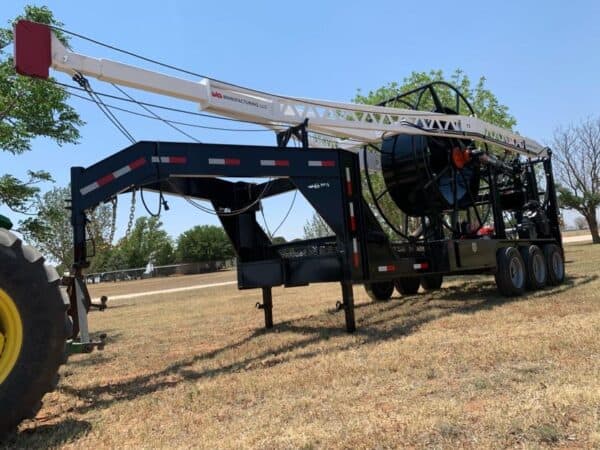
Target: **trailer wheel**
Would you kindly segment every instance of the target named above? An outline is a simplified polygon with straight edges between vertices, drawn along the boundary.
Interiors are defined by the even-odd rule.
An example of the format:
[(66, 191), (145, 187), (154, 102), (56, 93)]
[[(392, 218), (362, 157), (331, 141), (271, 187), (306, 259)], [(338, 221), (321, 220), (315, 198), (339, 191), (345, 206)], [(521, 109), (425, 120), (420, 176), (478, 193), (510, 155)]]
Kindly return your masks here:
[(369, 297), (374, 301), (386, 301), (390, 299), (393, 293), (394, 287), (394, 283), (390, 281), (386, 281), (380, 282), (365, 283), (364, 287)]
[(420, 277), (400, 277), (402, 278), (397, 278), (394, 282), (396, 288), (400, 294), (405, 295), (413, 295), (417, 293), (419, 289), (421, 282)]
[(420, 282), (422, 288), (426, 291), (434, 291), (440, 289), (443, 281), (443, 276), (440, 274), (431, 274), (422, 276)]
[(526, 288), (529, 290), (535, 290), (543, 288), (546, 284), (547, 280), (547, 267), (545, 258), (543, 253), (539, 247), (535, 245), (529, 245), (531, 246), (521, 247), (520, 250), (526, 269)]
[(564, 280), (565, 276), (565, 272), (563, 254), (560, 248), (555, 244), (546, 244), (543, 249), (547, 268), (547, 283), (553, 286), (561, 284)]
[(54, 390), (58, 381), (58, 367), (66, 361), (66, 339), (71, 333), (71, 322), (66, 313), (68, 301), (59, 288), (59, 277), (55, 269), (44, 265), (44, 259), (41, 254), (31, 247), (22, 245), (21, 241), (13, 234), (0, 228), (0, 436), (14, 429), (23, 419), (35, 417), (41, 405), (41, 399), (48, 392)]
[(497, 255), (497, 268), (495, 276), (496, 284), (500, 293), (505, 296), (517, 296), (522, 295), (525, 289), (526, 277), (526, 273), (525, 264), (519, 251), (513, 247), (506, 247), (498, 250)]

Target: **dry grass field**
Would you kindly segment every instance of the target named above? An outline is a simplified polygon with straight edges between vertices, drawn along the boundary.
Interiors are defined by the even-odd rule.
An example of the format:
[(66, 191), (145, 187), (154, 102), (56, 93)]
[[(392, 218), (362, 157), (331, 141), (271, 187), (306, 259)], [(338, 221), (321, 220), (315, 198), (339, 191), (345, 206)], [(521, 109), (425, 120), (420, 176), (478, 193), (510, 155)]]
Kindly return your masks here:
[(128, 294), (157, 291), (165, 289), (172, 289), (185, 288), (197, 285), (219, 283), (237, 280), (235, 270), (226, 270), (218, 272), (181, 276), (174, 276), (166, 278), (152, 278), (120, 282), (109, 282), (87, 285), (92, 298), (98, 298), (103, 295), (112, 296), (120, 296)]
[(308, 288), (274, 289), (275, 330), (264, 333), (262, 312), (254, 309), (259, 291), (240, 291), (230, 286), (111, 302), (108, 311), (91, 313), (91, 329), (108, 333), (110, 343), (104, 352), (74, 356), (63, 370), (59, 390), (47, 396), (38, 418), (27, 422), (4, 444), (8, 447), (129, 448), (414, 448), (482, 448), (525, 447), (600, 448), (600, 246), (574, 244), (567, 246), (568, 278), (565, 285), (532, 293), (512, 301), (498, 297), (491, 276), (449, 280), (440, 292), (392, 299), (384, 303), (370, 303), (362, 288), (356, 286), (358, 331), (350, 336), (343, 331), (343, 314), (333, 312), (340, 294), (338, 285), (314, 285)]

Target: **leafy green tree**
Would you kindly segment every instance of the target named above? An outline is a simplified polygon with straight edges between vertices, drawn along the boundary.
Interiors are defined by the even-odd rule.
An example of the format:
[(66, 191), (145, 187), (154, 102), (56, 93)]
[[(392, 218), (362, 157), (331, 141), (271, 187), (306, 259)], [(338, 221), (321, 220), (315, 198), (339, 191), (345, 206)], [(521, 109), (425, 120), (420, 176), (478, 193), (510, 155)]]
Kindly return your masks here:
[(308, 220), (304, 226), (304, 238), (307, 239), (323, 237), (332, 235), (334, 233), (329, 226), (325, 221), (319, 214), (315, 212), (310, 220)]
[[(485, 86), (486, 79), (482, 76), (474, 85), (466, 74), (461, 69), (457, 69), (447, 77), (442, 70), (432, 70), (428, 72), (413, 72), (401, 82), (391, 82), (375, 90), (369, 91), (365, 96), (359, 88), (353, 102), (375, 105), (431, 82), (438, 81), (445, 82), (455, 86), (470, 103), (477, 117), (488, 122), (511, 130), (516, 124), (516, 120), (509, 112), (508, 107), (500, 103), (496, 96)], [(384, 194), (378, 202), (386, 216), (398, 229), (403, 229), (405, 219), (404, 214), (396, 205), (388, 194)], [(448, 105), (463, 115), (469, 115), (470, 113), (464, 102), (460, 101), (457, 109), (455, 94), (452, 90), (444, 86), (439, 86), (437, 89), (442, 105)], [(370, 176), (375, 195), (383, 194), (386, 189), (382, 175), (374, 172)], [(431, 111), (435, 108), (430, 94), (426, 93), (421, 99), (419, 109)], [(372, 208), (375, 215), (381, 216), (374, 206), (373, 198), (367, 194), (365, 198)], [(410, 232), (418, 226), (418, 221), (409, 220), (409, 228), (405, 232)], [(392, 107), (407, 108), (406, 104), (399, 101), (388, 105)], [(408, 97), (409, 102), (415, 104), (417, 100), (417, 93)], [(384, 224), (384, 230), (393, 236), (393, 231)], [(366, 189), (366, 183), (362, 188)]]
[(221, 227), (209, 225), (203, 225), (191, 228), (180, 235), (177, 241), (177, 257), (180, 262), (194, 262), (224, 260), (229, 259), (235, 256), (233, 248), (225, 232)]
[(163, 224), (158, 217), (140, 217), (136, 221), (129, 235), (121, 239), (107, 259), (107, 265), (106, 270), (113, 270), (144, 267), (151, 261), (156, 265), (174, 264), (175, 258), (172, 240), (163, 228)]
[[(485, 86), (486, 78), (482, 75), (474, 86), (468, 76), (461, 69), (457, 69), (447, 77), (442, 70), (432, 70), (428, 72), (413, 72), (400, 83), (396, 82), (391, 82), (373, 91), (369, 91), (367, 95), (363, 95), (359, 89), (353, 101), (357, 103), (377, 104), (394, 97), (402, 93), (410, 91), (422, 85), (436, 81), (446, 82), (456, 87), (470, 103), (479, 118), (486, 121), (511, 130), (516, 124), (516, 119), (510, 114), (507, 106), (500, 103), (496, 96)], [(439, 90), (440, 99), (444, 105), (449, 105), (456, 110), (454, 92), (440, 85)], [(425, 95), (421, 104), (421, 109), (432, 110), (433, 104), (430, 96)], [(464, 109), (465, 105), (461, 102), (459, 114), (468, 115), (468, 111)], [(399, 102), (391, 105), (401, 108), (408, 107)], [(415, 97), (410, 99), (414, 101)]]
[(585, 120), (579, 124), (557, 129), (554, 134), (553, 147), (559, 184), (557, 188), (559, 205), (566, 209), (571, 209), (580, 213), (586, 219), (594, 243), (600, 243), (597, 212), (600, 202), (600, 117)]
[[(24, 14), (9, 22), (10, 27), (0, 28), (0, 149), (16, 155), (29, 150), (33, 139), (39, 136), (50, 138), (59, 145), (77, 142), (80, 136), (78, 129), (83, 123), (74, 109), (66, 103), (69, 95), (63, 88), (50, 82), (23, 76), (16, 74), (11, 49), (8, 48), (14, 39), (12, 26), (15, 21), (22, 18), (52, 25), (62, 26), (47, 7), (25, 6)], [(23, 180), (9, 174), (0, 176), (0, 202), (15, 212), (24, 214), (31, 212), (35, 196), (39, 191), (38, 183), (51, 180), (50, 174), (45, 171), (29, 171), (27, 179)], [(36, 221), (31, 218), (21, 226), (36, 227)], [(66, 36), (59, 32), (57, 37), (65, 44), (69, 44)]]
[[(33, 245), (48, 258), (57, 262), (60, 270), (67, 270), (71, 267), (73, 260), (73, 248), (72, 227), (70, 221), (70, 216), (66, 208), (66, 201), (70, 196), (70, 187), (56, 187), (41, 196), (35, 196), (34, 207), (37, 212), (36, 221), (36, 226), (24, 226), (21, 230), (27, 241)], [(94, 269), (105, 257), (110, 248), (113, 231), (112, 226), (112, 205), (102, 205), (88, 213), (88, 233), (95, 245), (96, 255), (92, 260), (90, 271), (94, 271)]]

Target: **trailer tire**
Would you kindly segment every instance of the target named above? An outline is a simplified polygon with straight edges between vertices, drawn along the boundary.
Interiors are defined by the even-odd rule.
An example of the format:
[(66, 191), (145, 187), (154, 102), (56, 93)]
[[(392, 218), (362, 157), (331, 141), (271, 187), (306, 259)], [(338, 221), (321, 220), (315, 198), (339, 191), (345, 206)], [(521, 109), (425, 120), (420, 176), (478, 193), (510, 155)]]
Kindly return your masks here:
[(440, 289), (443, 282), (443, 276), (440, 274), (430, 274), (422, 276), (420, 282), (421, 286), (424, 290), (428, 292), (438, 290)]
[(545, 257), (541, 249), (536, 245), (525, 246), (519, 248), (525, 265), (526, 273), (526, 288), (529, 290), (535, 290), (543, 288), (547, 282), (548, 271)]
[(564, 260), (562, 250), (555, 244), (546, 244), (543, 248), (547, 269), (547, 284), (553, 286), (559, 285), (563, 283), (565, 276)]
[(394, 282), (396, 288), (400, 294), (405, 295), (415, 295), (418, 291), (421, 284), (421, 277), (400, 277), (402, 278), (397, 278)]
[(394, 287), (394, 283), (390, 281), (385, 281), (381, 282), (372, 282), (364, 284), (365, 289), (369, 297), (374, 301), (386, 301), (390, 299), (393, 293)]
[(495, 276), (496, 284), (500, 293), (504, 296), (510, 297), (522, 295), (525, 289), (526, 279), (526, 270), (524, 261), (519, 251), (514, 247), (505, 247), (497, 250), (497, 266)]
[(0, 411), (0, 436), (13, 430), (22, 420), (35, 417), (42, 404), (41, 400), (46, 393), (55, 389), (58, 381), (58, 370), (60, 365), (66, 362), (66, 340), (72, 331), (72, 323), (66, 313), (68, 306), (68, 299), (61, 291), (59, 285), (60, 280), (55, 268), (44, 265), (44, 259), (41, 254), (31, 247), (22, 245), (21, 241), (13, 234), (0, 228)]

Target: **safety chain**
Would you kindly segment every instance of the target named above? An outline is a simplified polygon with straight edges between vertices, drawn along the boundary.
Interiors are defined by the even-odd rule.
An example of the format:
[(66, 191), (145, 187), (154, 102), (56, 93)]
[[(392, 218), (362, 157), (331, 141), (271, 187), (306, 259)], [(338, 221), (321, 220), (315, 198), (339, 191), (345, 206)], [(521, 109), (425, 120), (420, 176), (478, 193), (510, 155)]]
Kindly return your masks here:
[(133, 224), (135, 212), (136, 196), (136, 192), (134, 188), (132, 191), (132, 195), (130, 209), (128, 223), (125, 235), (125, 240), (129, 237)]
[(114, 238), (116, 227), (117, 209), (118, 201), (116, 195), (112, 200), (111, 202), (112, 206), (112, 219), (109, 238), (108, 245), (112, 245)]

